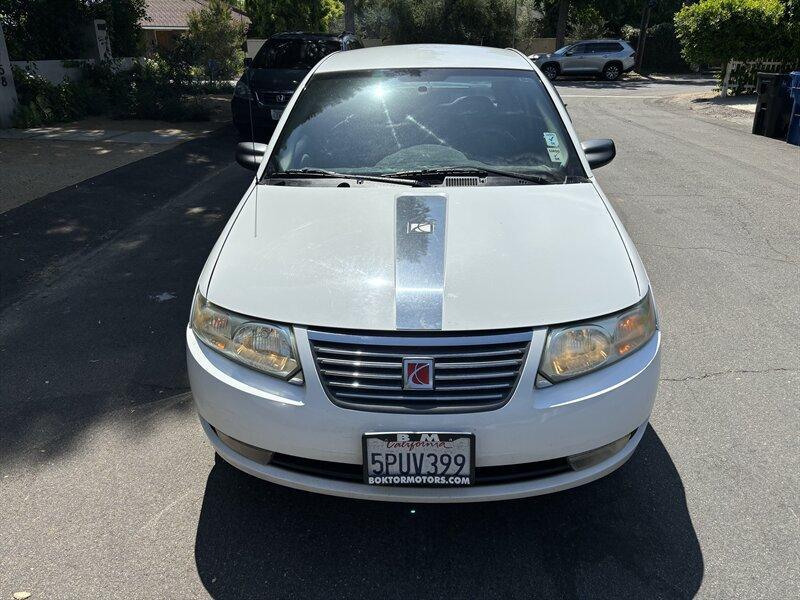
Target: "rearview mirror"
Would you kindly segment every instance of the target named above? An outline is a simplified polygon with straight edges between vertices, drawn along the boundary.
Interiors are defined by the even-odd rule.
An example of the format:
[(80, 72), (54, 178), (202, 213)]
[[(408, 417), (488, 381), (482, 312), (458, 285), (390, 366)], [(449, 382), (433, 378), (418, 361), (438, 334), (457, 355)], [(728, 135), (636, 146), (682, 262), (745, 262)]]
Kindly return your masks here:
[(262, 143), (250, 142), (240, 142), (237, 146), (235, 158), (237, 163), (243, 167), (250, 170), (257, 170), (263, 158), (267, 151), (267, 145)]
[(245, 57), (244, 60), (244, 64), (245, 68), (249, 68), (252, 64), (253, 60), (251, 57)]
[(595, 139), (582, 142), (581, 146), (586, 156), (587, 161), (592, 169), (601, 167), (611, 162), (614, 158), (616, 154), (615, 145), (612, 139)]
[(565, 56), (572, 56), (574, 53), (574, 51), (570, 50), (565, 53)]

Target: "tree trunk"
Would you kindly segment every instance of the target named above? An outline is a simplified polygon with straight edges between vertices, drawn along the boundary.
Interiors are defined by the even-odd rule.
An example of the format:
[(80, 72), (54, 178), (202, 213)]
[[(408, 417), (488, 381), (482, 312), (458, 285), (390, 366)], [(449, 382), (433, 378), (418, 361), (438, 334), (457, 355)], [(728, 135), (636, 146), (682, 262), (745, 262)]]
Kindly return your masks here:
[(345, 31), (355, 33), (355, 0), (344, 0), (344, 17)]
[(514, 48), (516, 47), (516, 40), (517, 18), (517, 0), (514, 0), (513, 15), (513, 23), (512, 38), (512, 42), (511, 47)]
[(565, 36), (567, 20), (570, 2), (570, 0), (559, 0), (559, 9), (556, 30), (556, 49), (563, 47), (565, 43)]
[(650, 0), (646, 0), (643, 9), (639, 35), (637, 46), (635, 63), (634, 67), (637, 72), (639, 72), (643, 63), (644, 53), (651, 8), (651, 4)]

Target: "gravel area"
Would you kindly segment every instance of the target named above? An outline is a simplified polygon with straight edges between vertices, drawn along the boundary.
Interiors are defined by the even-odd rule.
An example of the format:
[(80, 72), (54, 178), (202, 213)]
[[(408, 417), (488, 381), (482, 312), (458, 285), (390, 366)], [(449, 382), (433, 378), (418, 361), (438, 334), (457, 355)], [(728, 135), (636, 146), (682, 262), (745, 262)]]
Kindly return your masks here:
[(747, 131), (751, 131), (754, 115), (756, 108), (757, 96), (751, 95), (722, 98), (715, 92), (708, 91), (675, 95), (666, 101), (674, 105), (684, 105), (689, 109), (696, 112), (701, 116), (723, 121)]

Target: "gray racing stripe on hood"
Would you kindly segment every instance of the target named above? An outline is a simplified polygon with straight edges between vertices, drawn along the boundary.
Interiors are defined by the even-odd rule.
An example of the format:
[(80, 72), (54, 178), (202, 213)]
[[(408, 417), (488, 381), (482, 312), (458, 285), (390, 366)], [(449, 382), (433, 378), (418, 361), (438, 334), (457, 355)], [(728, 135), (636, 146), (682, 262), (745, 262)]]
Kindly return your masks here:
[(446, 195), (402, 195), (396, 199), (395, 272), (395, 294), (396, 328), (407, 330), (441, 330), (443, 305), (446, 219)]

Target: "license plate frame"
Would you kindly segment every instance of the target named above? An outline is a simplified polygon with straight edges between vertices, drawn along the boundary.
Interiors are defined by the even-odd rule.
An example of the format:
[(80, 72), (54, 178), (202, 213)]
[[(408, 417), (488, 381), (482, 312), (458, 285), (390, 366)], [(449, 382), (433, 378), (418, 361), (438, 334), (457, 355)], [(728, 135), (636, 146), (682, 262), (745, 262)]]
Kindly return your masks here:
[[(367, 432), (362, 435), (362, 447), (363, 481), (365, 485), (387, 487), (469, 487), (475, 484), (475, 434), (470, 432), (394, 432)], [(468, 472), (450, 473), (449, 466), (442, 474), (418, 473), (401, 474), (389, 473), (380, 474), (371, 473), (370, 464), (370, 440), (380, 440), (384, 442), (417, 442), (432, 441), (430, 436), (435, 436), (435, 442), (456, 443), (461, 446), (450, 453), (438, 452), (439, 456), (449, 454), (452, 462), (454, 454), (459, 454), (458, 450), (468, 449)], [(398, 458), (400, 454), (408, 455), (408, 466), (416, 466), (410, 455), (428, 454), (437, 452), (424, 452), (431, 449), (422, 447), (404, 451), (399, 449), (394, 453)], [(424, 467), (426, 458), (424, 456), (419, 464)], [(376, 480), (377, 477), (390, 479)], [(397, 436), (408, 436), (403, 439)], [(459, 479), (450, 479), (452, 476)], [(428, 463), (433, 462), (428, 458)], [(465, 483), (464, 478), (468, 478)]]

